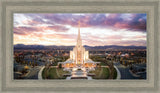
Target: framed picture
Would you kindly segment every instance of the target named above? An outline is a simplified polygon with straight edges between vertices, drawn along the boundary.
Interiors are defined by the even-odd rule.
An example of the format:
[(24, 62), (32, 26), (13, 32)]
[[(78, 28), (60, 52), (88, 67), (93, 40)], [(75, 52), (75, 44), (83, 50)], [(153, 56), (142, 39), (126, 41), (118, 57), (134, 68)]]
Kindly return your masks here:
[(159, 0), (137, 1), (121, 0), (112, 2), (111, 0), (101, 1), (96, 0), (84, 1), (64, 0), (42, 1), (33, 0), (26, 1), (24, 0), (20, 1), (12, 0), (5, 1), (1, 0), (1, 15), (2, 17), (1, 22), (2, 26), (1, 37), (2, 40), (1, 45), (1, 77), (1, 92), (15, 92), (19, 91), (26, 92), (30, 91), (39, 93), (48, 92), (93, 92), (91, 93), (98, 92), (132, 92), (137, 91), (145, 93), (148, 92), (159, 93), (159, 74), (158, 70), (159, 66), (159, 15)]

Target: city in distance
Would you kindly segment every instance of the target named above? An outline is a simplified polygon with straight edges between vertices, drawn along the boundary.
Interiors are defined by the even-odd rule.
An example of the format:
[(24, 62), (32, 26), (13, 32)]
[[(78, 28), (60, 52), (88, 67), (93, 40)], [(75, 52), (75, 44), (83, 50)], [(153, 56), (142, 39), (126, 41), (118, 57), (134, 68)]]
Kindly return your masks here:
[(117, 14), (119, 13), (93, 14), (90, 13), (80, 14), (75, 13), (71, 14), (59, 13), (55, 14), (49, 13), (14, 13), (14, 27), (13, 31), (14, 35), (14, 79), (20, 80), (23, 79), (35, 79), (39, 80), (58, 79), (66, 80), (81, 79), (89, 80), (106, 79), (111, 79), (120, 80), (127, 79), (131, 80), (134, 79), (138, 79), (142, 80), (147, 78), (146, 76), (147, 72), (146, 49), (146, 19), (147, 15), (139, 13), (125, 13)]

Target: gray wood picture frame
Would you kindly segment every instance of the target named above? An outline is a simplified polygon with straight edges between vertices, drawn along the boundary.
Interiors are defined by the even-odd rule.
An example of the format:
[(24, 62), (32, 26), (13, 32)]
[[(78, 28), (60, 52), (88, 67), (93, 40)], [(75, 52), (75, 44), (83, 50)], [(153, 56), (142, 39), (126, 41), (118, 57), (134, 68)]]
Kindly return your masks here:
[[(115, 92), (122, 93), (127, 92), (131, 93), (135, 92), (146, 93), (159, 93), (160, 91), (159, 86), (160, 88), (160, 83), (159, 78), (160, 80), (159, 66), (160, 68), (159, 59), (160, 54), (159, 47), (160, 47), (159, 40), (160, 33), (159, 30), (160, 15), (159, 14), (160, 6), (160, 1), (158, 0), (101, 0), (47, 0), (0, 0), (0, 8), (1, 14), (0, 25), (1, 29), (0, 34), (0, 72), (0, 93), (18, 93), (16, 92), (25, 93), (29, 92), (40, 93), (50, 93), (48, 92), (54, 93), (65, 92), (69, 93), (74, 92), (74, 93), (81, 92), (93, 92), (91, 93), (97, 92), (99, 93), (104, 92), (108, 92), (112, 93)], [(147, 13), (147, 80), (68, 80), (70, 81), (64, 80), (13, 80), (13, 63), (12, 65), (13, 59), (13, 13)]]

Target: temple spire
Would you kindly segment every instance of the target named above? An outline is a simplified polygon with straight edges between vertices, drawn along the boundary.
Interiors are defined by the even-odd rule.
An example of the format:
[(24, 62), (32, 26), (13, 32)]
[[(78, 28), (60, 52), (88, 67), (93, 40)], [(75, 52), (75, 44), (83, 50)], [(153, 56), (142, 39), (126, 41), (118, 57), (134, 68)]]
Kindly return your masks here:
[(81, 39), (80, 34), (80, 21), (78, 21), (78, 40), (80, 40)]
[(78, 46), (82, 46), (82, 42), (80, 34), (80, 21), (78, 21), (78, 31), (77, 44)]

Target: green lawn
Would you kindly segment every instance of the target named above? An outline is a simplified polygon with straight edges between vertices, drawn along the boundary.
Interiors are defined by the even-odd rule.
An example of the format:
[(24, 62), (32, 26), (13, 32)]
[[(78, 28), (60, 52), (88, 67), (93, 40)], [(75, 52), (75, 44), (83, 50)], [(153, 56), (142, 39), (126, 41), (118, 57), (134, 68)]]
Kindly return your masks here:
[(104, 66), (108, 65), (104, 62), (99, 63), (103, 66)]
[(97, 68), (95, 71), (91, 71), (88, 73), (94, 73), (96, 75), (92, 77), (94, 78), (92, 79), (108, 79), (109, 77), (109, 73), (110, 75), (109, 70), (109, 69), (105, 67), (101, 68)]
[(99, 63), (103, 66), (105, 66), (109, 65), (109, 60), (108, 62), (104, 56), (93, 55), (95, 56), (90, 56), (90, 60), (91, 59), (96, 62), (101, 62)]
[(114, 69), (113, 79), (116, 79), (117, 77), (117, 72), (115, 68)]
[(109, 69), (107, 68), (103, 68), (103, 74), (101, 74), (102, 79), (108, 79), (109, 77)]
[[(42, 73), (43, 80), (44, 79), (63, 79), (67, 78), (62, 75), (65, 74), (69, 74), (69, 72), (65, 71), (64, 72), (62, 68), (49, 68), (47, 71), (47, 67), (46, 69), (45, 67)], [(46, 75), (46, 76), (45, 77), (45, 75)]]
[(42, 72), (42, 78), (45, 79), (46, 77), (47, 72), (47, 68), (44, 68)]
[(56, 68), (50, 68), (48, 72), (48, 77), (46, 78), (51, 79), (59, 79), (58, 74), (57, 76)]
[(57, 71), (60, 77), (63, 78), (65, 77), (62, 75), (67, 74), (71, 74), (67, 71), (63, 71), (63, 68), (58, 68)]
[[(43, 79), (63, 79), (67, 78), (63, 75), (66, 74), (71, 74), (69, 72), (65, 71), (63, 71), (63, 68), (48, 68), (50, 69), (44, 68), (43, 73), (42, 71), (42, 75)], [(109, 79), (110, 73), (109, 68), (105, 67), (100, 67), (98, 68), (94, 71), (92, 71), (88, 72), (93, 74), (94, 72), (95, 76), (93, 76), (93, 79)], [(114, 67), (113, 79), (116, 79), (117, 75), (116, 69)]]

